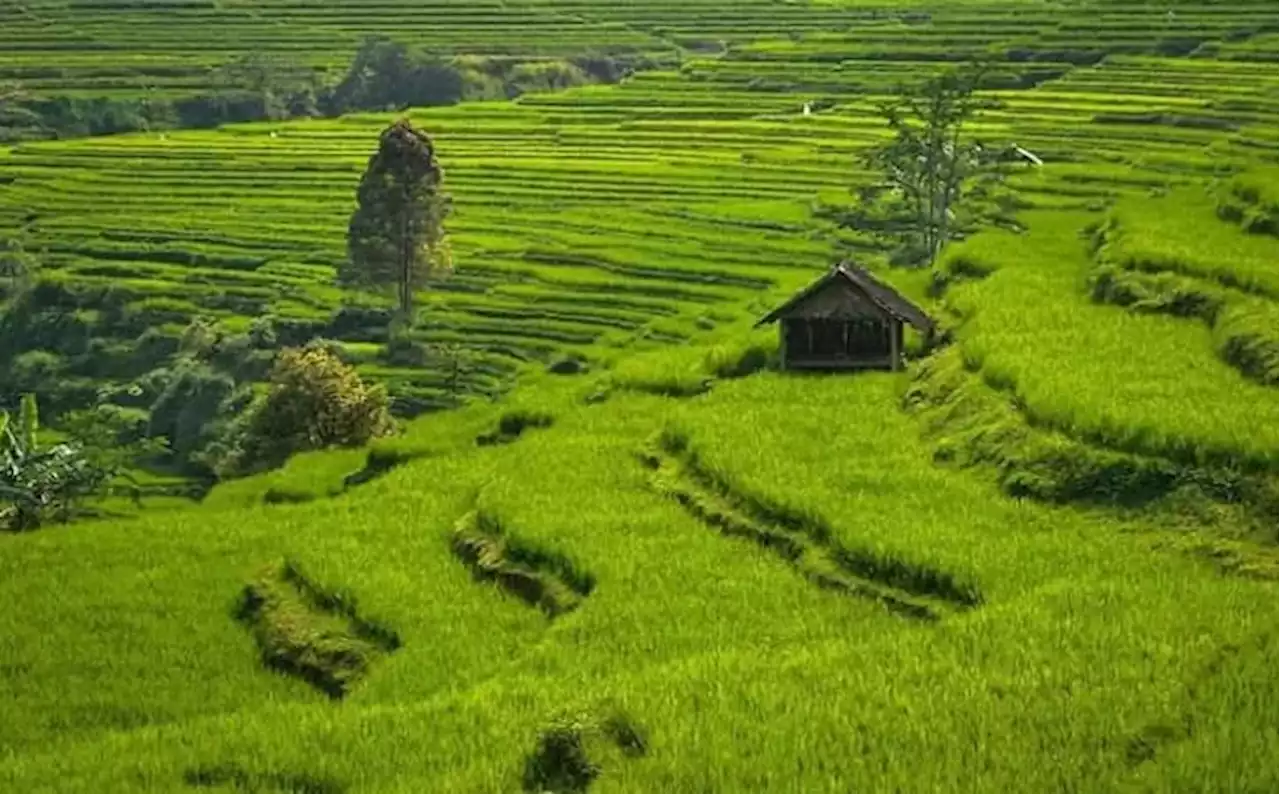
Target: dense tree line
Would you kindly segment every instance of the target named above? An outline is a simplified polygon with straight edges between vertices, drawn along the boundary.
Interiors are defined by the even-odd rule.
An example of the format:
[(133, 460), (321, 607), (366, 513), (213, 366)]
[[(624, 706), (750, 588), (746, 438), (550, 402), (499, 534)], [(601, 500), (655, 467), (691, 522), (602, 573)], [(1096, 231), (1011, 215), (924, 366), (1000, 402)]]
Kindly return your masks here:
[[(194, 316), (179, 336), (158, 327), (177, 318), (155, 314), (129, 290), (69, 285), (40, 275), (37, 257), (27, 252), (20, 238), (0, 240), (0, 260), (6, 276), (0, 283), (0, 409), (37, 397), (54, 420), (77, 420), (82, 430), (111, 429), (91, 446), (108, 449), (153, 442), (148, 463), (210, 480), (243, 474), (280, 464), (293, 452), (333, 445), (357, 445), (391, 428), (389, 396), (384, 388), (365, 385), (343, 357), (341, 347), (324, 341), (325, 331), (344, 336), (354, 305), (337, 312), (328, 328), (290, 328), (262, 315), (245, 330), (233, 331), (208, 317)], [(452, 358), (456, 375), (459, 355), (428, 350), (413, 337), (416, 292), (451, 269), (445, 222), (450, 204), (433, 143), (427, 134), (401, 119), (382, 133), (359, 186), (348, 232), (348, 259), (336, 273), (343, 288), (395, 292), (397, 310), (368, 313), (354, 322), (362, 329), (375, 322), (387, 344), (386, 359), (422, 366)], [(56, 480), (71, 469), (35, 469), (30, 444), (12, 442), (9, 491), (0, 481), (0, 504), (17, 494), (40, 491), (33, 483), (46, 475)], [(106, 482), (85, 475), (78, 500)], [(24, 526), (37, 520), (26, 512), (10, 517)], [(47, 460), (72, 460), (69, 446)], [(353, 79), (350, 91), (367, 90)]]
[(350, 112), (394, 110), (412, 106), (448, 105), (466, 99), (510, 98), (530, 91), (559, 89), (587, 83), (616, 81), (632, 70), (650, 65), (642, 59), (618, 59), (592, 56), (569, 60), (545, 59), (527, 62), (467, 55), (447, 59), (384, 37), (366, 39), (339, 81), (327, 85), (323, 73), (268, 55), (252, 54), (213, 70), (210, 90), (180, 97), (95, 98), (27, 95), (19, 85), (0, 86), (0, 141), (33, 138), (68, 137), (178, 128), (205, 128), (231, 123), (315, 116), (335, 116)]

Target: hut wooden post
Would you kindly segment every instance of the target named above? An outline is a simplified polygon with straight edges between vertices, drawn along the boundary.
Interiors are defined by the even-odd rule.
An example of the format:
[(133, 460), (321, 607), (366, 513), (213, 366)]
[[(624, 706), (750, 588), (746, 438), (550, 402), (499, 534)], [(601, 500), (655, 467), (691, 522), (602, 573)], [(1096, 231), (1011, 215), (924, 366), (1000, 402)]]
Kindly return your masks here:
[(779, 348), (780, 360), (782, 368), (786, 369), (788, 365), (788, 356), (787, 341), (789, 322), (784, 320), (778, 323), (779, 333)]
[(898, 341), (899, 337), (898, 330), (900, 327), (900, 322), (894, 322), (888, 323), (886, 327), (889, 333), (890, 351), (890, 360), (891, 370), (896, 371), (901, 370), (900, 354)]

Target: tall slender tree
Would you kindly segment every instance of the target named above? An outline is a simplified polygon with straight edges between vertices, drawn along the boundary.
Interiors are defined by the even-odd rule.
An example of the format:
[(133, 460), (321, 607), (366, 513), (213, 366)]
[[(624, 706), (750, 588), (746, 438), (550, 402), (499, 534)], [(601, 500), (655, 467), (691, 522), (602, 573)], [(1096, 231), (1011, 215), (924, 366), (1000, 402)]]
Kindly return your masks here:
[(983, 200), (994, 197), (992, 191), (1002, 174), (998, 162), (1001, 151), (985, 149), (981, 143), (968, 134), (966, 127), (983, 104), (974, 93), (987, 69), (979, 63), (933, 78), (917, 89), (901, 89), (879, 109), (894, 137), (868, 153), (863, 163), (883, 176), (879, 182), (859, 190), (862, 205), (849, 224), (888, 235), (899, 242), (898, 258), (912, 264), (932, 265), (946, 242), (975, 217), (984, 214)]
[(348, 232), (348, 259), (337, 273), (340, 286), (368, 289), (393, 286), (397, 292), (400, 321), (412, 324), (414, 292), (426, 285), (428, 277), (452, 270), (452, 260), (444, 225), (449, 206), (448, 196), (443, 191), (443, 171), (435, 158), (434, 145), (426, 133), (416, 128), (406, 119), (400, 119), (381, 134), (378, 151), (370, 159), (357, 191), (357, 206), (350, 220)]

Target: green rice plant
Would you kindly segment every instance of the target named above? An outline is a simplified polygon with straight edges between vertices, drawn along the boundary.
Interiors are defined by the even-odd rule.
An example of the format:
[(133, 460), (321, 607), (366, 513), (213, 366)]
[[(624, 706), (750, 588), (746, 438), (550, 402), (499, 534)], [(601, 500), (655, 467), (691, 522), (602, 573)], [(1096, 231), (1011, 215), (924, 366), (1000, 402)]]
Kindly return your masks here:
[(496, 428), (489, 432), (476, 437), (476, 444), (483, 446), (511, 443), (518, 439), (527, 429), (550, 427), (554, 421), (554, 417), (545, 413), (522, 411), (510, 411), (502, 414), (498, 421)]
[(1161, 313), (1201, 319), (1213, 329), (1213, 343), (1218, 356), (1253, 380), (1269, 385), (1277, 384), (1276, 364), (1280, 342), (1276, 332), (1280, 324), (1280, 310), (1274, 302), (1215, 285), (1204, 280), (1167, 272), (1153, 274), (1102, 265), (1091, 276), (1094, 300), (1123, 306), (1134, 312)]
[(1225, 310), (1214, 323), (1214, 336), (1219, 355), (1249, 377), (1261, 383), (1275, 386), (1280, 380), (1280, 342), (1277, 338), (1277, 330), (1280, 326), (1280, 309), (1274, 303), (1240, 301)]
[(1274, 269), (1280, 249), (1274, 237), (1244, 234), (1229, 225), (1203, 220), (1216, 217), (1216, 206), (1213, 199), (1201, 189), (1189, 188), (1173, 192), (1160, 202), (1130, 200), (1117, 206), (1106, 233), (1106, 242), (1101, 256), (1123, 267), (1151, 271), (1167, 270), (1211, 278), (1224, 284), (1274, 299), (1278, 295)]
[[(1270, 769), (1268, 656), (1246, 657), (1204, 678), (1205, 685), (1239, 695), (1198, 705), (1186, 686), (1224, 648), (1275, 630), (1266, 609), (1275, 582), (1226, 577), (1178, 552), (1153, 549), (1149, 526), (1007, 499), (977, 479), (934, 465), (916, 420), (897, 410), (903, 375), (809, 377), (766, 373), (722, 383), (696, 402), (625, 393), (602, 405), (575, 408), (573, 380), (546, 376), (508, 397), (512, 408), (544, 404), (558, 422), (510, 447), (475, 448), (474, 435), (498, 416), (493, 405), (420, 419), (407, 431), (423, 439), (461, 438), (458, 453), (414, 460), (335, 501), (230, 511), (181, 511), (101, 524), (91, 533), (23, 536), (0, 563), (5, 592), (29, 591), (25, 609), (0, 618), (9, 641), (0, 653), (0, 682), (23, 683), (0, 703), (0, 737), (14, 760), (0, 763), (0, 781), (19, 789), (55, 774), (59, 787), (114, 791), (181, 781), (185, 771), (233, 765), (248, 775), (299, 775), (395, 790), (514, 790), (542, 732), (559, 713), (600, 714), (594, 704), (612, 698), (645, 727), (643, 758), (616, 761), (583, 733), (586, 758), (601, 769), (595, 785), (649, 790), (686, 786), (745, 791), (757, 787), (940, 786), (973, 773), (975, 791), (998, 785), (1108, 787), (1131, 773), (1126, 748), (1150, 726), (1193, 711), (1226, 727), (1193, 733), (1166, 767), (1159, 749), (1144, 775), (1191, 775), (1209, 769), (1229, 736), (1243, 770)], [(690, 449), (754, 493), (822, 515), (836, 538), (875, 546), (982, 582), (983, 608), (933, 624), (896, 621), (872, 605), (812, 586), (747, 545), (728, 543), (648, 488), (631, 452), (669, 419), (688, 429)], [(337, 711), (247, 663), (253, 646), (208, 594), (235, 590), (246, 568), (305, 545), (309, 580), (344, 582), (361, 595), (359, 607), (395, 626), (403, 645), (378, 661)], [(519, 531), (519, 539), (589, 562), (596, 584), (585, 603), (551, 623), (516, 600), (484, 598), (448, 552), (448, 528), (469, 508), (493, 512)], [(419, 736), (431, 723), (434, 752), (410, 758), (392, 751)], [(63, 581), (56, 600), (29, 586), (36, 573)], [(63, 670), (72, 662), (87, 686), (67, 687)], [(1264, 773), (1222, 773), (1246, 787)]]
[[(1225, 173), (1274, 155), (1274, 75), (1263, 62), (1121, 56), (1274, 25), (1275, 7), (1252, 2), (1155, 14), (1127, 7), (863, 9), (856, 4), (710, 0), (605, 4), (534, 0), (351, 9), (266, 1), (253, 8), (179, 3), (160, 12), (81, 7), (3, 18), (0, 69), (49, 91), (113, 92), (141, 79), (177, 91), (232, 55), (188, 35), (216, 24), (240, 47), (287, 53), (315, 68), (337, 67), (367, 29), (387, 24), (433, 48), (513, 56), (688, 49), (682, 69), (638, 74), (621, 85), (410, 112), (438, 133), (456, 190), (458, 278), (432, 288), (432, 323), (415, 341), (465, 344), (477, 362), (465, 407), (423, 415), (367, 450), (299, 457), (268, 478), (219, 485), (204, 504), (10, 539), (0, 560), (0, 597), (23, 606), (0, 614), (0, 790), (115, 791), (199, 786), (510, 792), (573, 764), (602, 791), (1275, 790), (1275, 549), (1248, 536), (1248, 525), (1204, 496), (1274, 472), (1274, 389), (1249, 382), (1213, 355), (1239, 328), (1129, 311), (1091, 301), (1085, 216), (1058, 208), (1145, 203), (1148, 188)], [(0, 151), (0, 221), (34, 216), (32, 250), (56, 245), (45, 275), (68, 287), (56, 305), (110, 312), (105, 287), (182, 300), (244, 320), (272, 306), (282, 334), (341, 336), (346, 344), (381, 345), (372, 323), (340, 324), (330, 280), (362, 155), (387, 114), (23, 145)], [(826, 268), (839, 235), (811, 213), (816, 201), (845, 202), (856, 152), (880, 138), (869, 111), (891, 86), (932, 75), (948, 57), (989, 46), (1008, 56), (982, 134), (1017, 141), (1050, 163), (1023, 176), (1023, 197), (1055, 211), (1029, 214), (1027, 236), (991, 232), (958, 247), (943, 298), (961, 319), (937, 377), (961, 386), (934, 411), (901, 412), (910, 375), (803, 376), (753, 370), (768, 340), (739, 326)], [(253, 640), (220, 605), (263, 560), (304, 553), (310, 581), (345, 582), (401, 638), (338, 707), (253, 663)], [(867, 560), (897, 560), (981, 592), (983, 605), (933, 622), (895, 620), (873, 601), (814, 586), (766, 549), (727, 541), (681, 504), (656, 492), (633, 452), (665, 425), (683, 429), (702, 473), (732, 489), (698, 488), (708, 512), (784, 534), (793, 518)], [(500, 516), (530, 548), (553, 549), (595, 578), (589, 598), (551, 623), (521, 601), (488, 597), (448, 550), (456, 518), (471, 511)], [(1166, 512), (1095, 504), (1144, 489), (1169, 469), (1212, 473), (1156, 499), (1190, 503), (1174, 534)], [(366, 370), (421, 406), (444, 396), (440, 371), (367, 361)], [(556, 422), (509, 445), (476, 445), (508, 415), (553, 415)], [(612, 699), (645, 726), (642, 757), (614, 759), (628, 732), (600, 724)], [(299, 630), (351, 630), (288, 584)], [(1209, 119), (1226, 130), (1089, 121), (1114, 112)], [(1255, 288), (1271, 276), (1261, 264), (1202, 260), (1192, 278), (1230, 271)], [(546, 375), (545, 362), (580, 353), (602, 383)], [(86, 332), (120, 346), (133, 342), (85, 316)], [(611, 381), (611, 398), (582, 405), (582, 392)], [(998, 473), (943, 464), (986, 459)], [(924, 275), (901, 282), (915, 298), (927, 288)]]
[(1237, 372), (1214, 356), (1210, 329), (1165, 316), (1129, 314), (1091, 303), (1085, 291), (1091, 264), (1082, 231), (1093, 219), (1085, 213), (1026, 213), (1027, 233), (987, 232), (977, 238), (1001, 246), (1003, 266), (984, 280), (957, 285), (947, 293), (947, 302), (966, 320), (956, 335), (967, 365), (1010, 396), (1032, 422), (1111, 449), (1166, 457), (1185, 464), (1235, 466), (1254, 472), (1274, 465), (1275, 451), (1266, 429), (1276, 409), (1270, 388), (1243, 381)]
[(775, 365), (777, 357), (779, 341), (775, 329), (770, 328), (762, 330), (754, 330), (740, 340), (730, 340), (716, 344), (708, 351), (704, 360), (704, 367), (707, 372), (718, 378), (729, 378), (746, 376)]
[(343, 794), (348, 789), (345, 784), (335, 779), (305, 773), (255, 772), (236, 764), (223, 763), (221, 764), (195, 767), (184, 772), (182, 778), (187, 785), (196, 788), (231, 786), (240, 790), (280, 790), (302, 794)]
[(1217, 208), (1218, 218), (1235, 224), (1248, 233), (1268, 234), (1274, 237), (1277, 233), (1277, 217), (1280, 212), (1280, 187), (1280, 168), (1258, 168), (1232, 178), (1219, 192)]
[(708, 391), (711, 387), (713, 379), (704, 368), (707, 354), (703, 348), (689, 347), (676, 354), (661, 350), (629, 356), (615, 366), (609, 374), (608, 381), (615, 388), (672, 397), (692, 397)]
[(539, 733), (537, 746), (526, 759), (522, 776), (523, 790), (531, 792), (585, 792), (601, 772), (601, 767), (588, 756), (588, 745), (598, 749), (600, 744), (611, 743), (626, 757), (639, 757), (646, 754), (646, 745), (643, 735), (625, 714), (615, 713), (601, 719), (591, 715), (561, 714)]

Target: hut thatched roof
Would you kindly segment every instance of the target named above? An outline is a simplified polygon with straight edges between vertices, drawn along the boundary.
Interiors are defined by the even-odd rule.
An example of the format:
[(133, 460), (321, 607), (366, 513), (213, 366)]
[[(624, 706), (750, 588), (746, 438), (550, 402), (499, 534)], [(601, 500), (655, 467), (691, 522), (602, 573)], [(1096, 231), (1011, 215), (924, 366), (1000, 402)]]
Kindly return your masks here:
[(935, 323), (924, 311), (892, 287), (876, 278), (869, 271), (845, 261), (838, 264), (829, 272), (757, 322), (756, 327), (774, 322), (783, 316), (798, 311), (802, 314), (804, 303), (834, 281), (840, 280), (863, 294), (875, 305), (889, 315), (911, 325), (923, 333), (932, 333)]

